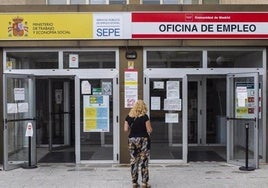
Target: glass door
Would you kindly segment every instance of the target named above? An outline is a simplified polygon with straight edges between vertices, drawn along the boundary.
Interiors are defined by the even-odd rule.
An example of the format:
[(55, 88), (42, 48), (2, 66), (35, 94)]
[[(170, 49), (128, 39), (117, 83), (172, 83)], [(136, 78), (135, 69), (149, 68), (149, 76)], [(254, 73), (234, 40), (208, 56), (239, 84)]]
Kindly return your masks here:
[(187, 160), (187, 135), (186, 129), (187, 125), (187, 90), (186, 92), (187, 85), (186, 76), (185, 79), (181, 78), (150, 78), (148, 87), (149, 91), (149, 96), (144, 95), (147, 98), (149, 110), (150, 119), (153, 127), (151, 150), (151, 159), (156, 161), (159, 160), (169, 160), (167, 161), (176, 160)]
[(259, 77), (258, 73), (242, 73), (238, 74), (228, 74), (227, 77), (227, 162), (243, 166), (246, 166), (247, 162), (249, 167), (258, 168), (259, 162), (258, 138), (259, 117), (259, 97), (260, 93), (259, 86)]
[[(111, 79), (107, 78), (103, 79), (86, 78), (80, 79), (76, 78), (75, 84), (80, 87), (76, 87), (76, 108), (80, 109), (76, 109), (76, 113), (81, 112), (78, 114), (76, 114), (76, 121), (80, 126), (76, 128), (76, 137), (80, 138), (78, 142), (78, 147), (76, 147), (76, 153), (80, 153), (76, 156), (76, 160), (87, 161), (118, 161), (118, 127), (118, 115), (117, 117), (118, 107), (117, 99), (118, 94), (114, 94), (118, 91), (115, 87), (116, 83), (116, 79)], [(80, 120), (80, 123), (77, 121)]]
[(4, 106), (4, 170), (8, 170), (20, 167), (27, 164), (36, 165), (36, 143), (35, 110), (35, 92), (34, 94), (35, 82), (34, 77), (27, 75), (18, 75), (4, 74), (4, 82), (3, 86), (4, 96), (3, 100)]
[(188, 127), (188, 144), (192, 146), (197, 146), (202, 144), (203, 137), (202, 133), (204, 132), (202, 126), (202, 112), (201, 110), (202, 106), (202, 102), (205, 101), (202, 97), (203, 97), (202, 92), (202, 81), (202, 77), (196, 76), (188, 76)]
[(70, 146), (71, 142), (70, 135), (71, 137), (71, 128), (70, 124), (71, 108), (70, 106), (71, 102), (70, 97), (74, 96), (73, 95), (70, 88), (71, 83), (72, 82), (67, 79), (51, 79), (50, 82), (49, 86), (50, 96), (50, 100), (49, 100), (51, 105), (49, 109), (50, 115), (51, 115), (50, 120), (51, 120), (49, 126), (49, 146), (50, 150), (53, 150), (54, 148), (66, 146)]

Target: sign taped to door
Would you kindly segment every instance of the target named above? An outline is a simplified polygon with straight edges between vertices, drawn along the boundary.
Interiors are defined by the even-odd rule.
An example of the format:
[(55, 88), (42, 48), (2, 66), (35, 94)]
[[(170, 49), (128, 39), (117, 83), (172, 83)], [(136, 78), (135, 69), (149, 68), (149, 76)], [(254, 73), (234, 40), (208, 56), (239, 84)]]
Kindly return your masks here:
[(31, 122), (28, 122), (26, 129), (25, 137), (32, 137), (33, 135), (33, 127)]
[[(235, 114), (236, 118), (255, 118), (255, 107), (256, 109), (254, 98), (255, 94), (254, 83), (244, 83), (240, 82), (242, 83), (236, 83), (235, 98)], [(259, 110), (259, 118), (261, 118), (261, 90), (259, 86), (258, 92), (259, 102), (258, 106)]]
[(110, 131), (109, 126), (109, 96), (107, 95), (84, 95), (83, 98), (83, 112), (84, 110), (83, 117), (83, 131), (86, 132), (108, 132)]

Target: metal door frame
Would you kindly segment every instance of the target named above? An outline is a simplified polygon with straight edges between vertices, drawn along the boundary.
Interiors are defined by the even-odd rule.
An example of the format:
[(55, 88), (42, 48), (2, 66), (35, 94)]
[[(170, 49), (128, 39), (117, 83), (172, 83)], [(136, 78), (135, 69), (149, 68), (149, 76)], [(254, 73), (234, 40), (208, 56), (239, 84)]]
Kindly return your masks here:
[(233, 136), (234, 138), (233, 132), (231, 127), (233, 124), (233, 120), (237, 119), (235, 118), (234, 109), (231, 108), (233, 108), (235, 99), (233, 98), (234, 94), (235, 91), (233, 90), (234, 86), (234, 82), (233, 79), (236, 78), (242, 78), (249, 77), (254, 78), (254, 104), (256, 108), (255, 107), (254, 114), (254, 118), (252, 119), (243, 118), (244, 120), (251, 121), (255, 122), (254, 131), (254, 160), (255, 168), (259, 168), (259, 134), (258, 136), (259, 130), (259, 75), (258, 71), (253, 73), (235, 73), (227, 74), (227, 112), (227, 163), (232, 163), (237, 164), (237, 162), (232, 160), (233, 156)]

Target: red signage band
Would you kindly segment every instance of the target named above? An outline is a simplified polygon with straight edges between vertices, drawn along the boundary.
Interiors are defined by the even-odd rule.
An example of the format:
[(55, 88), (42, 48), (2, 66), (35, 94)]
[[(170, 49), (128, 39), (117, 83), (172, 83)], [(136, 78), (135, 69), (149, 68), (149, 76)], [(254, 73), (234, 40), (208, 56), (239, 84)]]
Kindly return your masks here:
[(133, 12), (132, 15), (132, 22), (268, 22), (268, 13), (264, 12), (215, 12), (211, 13), (205, 12)]

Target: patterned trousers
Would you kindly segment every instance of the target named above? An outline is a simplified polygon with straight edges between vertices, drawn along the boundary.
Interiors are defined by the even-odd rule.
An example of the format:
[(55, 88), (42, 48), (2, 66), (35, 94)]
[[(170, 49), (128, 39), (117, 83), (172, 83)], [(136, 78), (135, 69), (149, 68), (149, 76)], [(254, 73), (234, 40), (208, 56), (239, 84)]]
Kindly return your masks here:
[(130, 161), (131, 171), (132, 181), (133, 183), (137, 183), (138, 179), (139, 169), (139, 163), (141, 168), (142, 183), (147, 183), (149, 179), (149, 174), (148, 165), (150, 153), (150, 142), (148, 138), (144, 137), (133, 137), (128, 139), (128, 146), (130, 154)]

